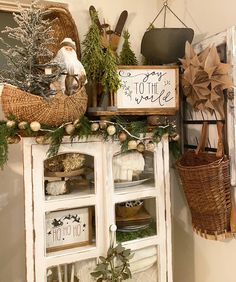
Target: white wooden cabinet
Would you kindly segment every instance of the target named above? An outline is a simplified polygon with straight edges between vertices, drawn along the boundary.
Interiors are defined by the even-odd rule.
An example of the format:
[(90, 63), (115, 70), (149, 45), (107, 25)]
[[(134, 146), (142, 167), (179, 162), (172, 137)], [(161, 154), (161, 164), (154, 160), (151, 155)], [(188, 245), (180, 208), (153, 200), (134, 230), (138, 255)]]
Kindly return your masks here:
[[(25, 207), (26, 253), (27, 275), (27, 282), (60, 281), (77, 281), (73, 274), (83, 282), (91, 281), (90, 272), (94, 269), (98, 256), (105, 255), (110, 243), (111, 236), (109, 228), (112, 224), (116, 224), (119, 230), (115, 209), (117, 204), (135, 200), (143, 200), (145, 209), (151, 217), (154, 233), (146, 237), (129, 240), (122, 243), (125, 247), (130, 248), (137, 254), (137, 259), (130, 263), (135, 270), (131, 281), (145, 281), (172, 282), (171, 228), (169, 168), (169, 159), (168, 140), (163, 140), (156, 146), (155, 151), (151, 155), (151, 163), (153, 160), (153, 170), (144, 182), (138, 180), (130, 185), (118, 185), (114, 183), (112, 162), (115, 155), (121, 151), (118, 143), (109, 141), (105, 142), (97, 139), (93, 139), (71, 143), (66, 138), (60, 148), (59, 154), (78, 153), (85, 155), (87, 165), (91, 168), (87, 181), (88, 185), (84, 188), (74, 188), (67, 194), (54, 196), (45, 194), (45, 184), (57, 178), (45, 176), (44, 162), (47, 157), (48, 145), (39, 145), (30, 138), (24, 138), (23, 142), (24, 164)], [(62, 242), (62, 246), (52, 251), (46, 247), (48, 243), (48, 236), (52, 236), (46, 225), (49, 215), (64, 212), (66, 216), (76, 210), (81, 211), (89, 207), (93, 212), (93, 219), (89, 225), (93, 240), (83, 245), (73, 244), (69, 245)], [(67, 234), (60, 234), (60, 240), (65, 238)], [(51, 276), (60, 275), (54, 280)], [(117, 232), (126, 233), (122, 230)]]

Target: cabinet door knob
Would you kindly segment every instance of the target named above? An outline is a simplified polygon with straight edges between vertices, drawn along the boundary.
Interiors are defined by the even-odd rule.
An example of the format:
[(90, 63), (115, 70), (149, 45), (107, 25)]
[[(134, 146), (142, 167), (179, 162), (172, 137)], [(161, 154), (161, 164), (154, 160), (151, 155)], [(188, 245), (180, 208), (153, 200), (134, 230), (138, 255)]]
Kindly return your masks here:
[(110, 237), (110, 247), (114, 247), (115, 243), (115, 233), (117, 229), (117, 226), (115, 224), (111, 224), (109, 228), (110, 232), (111, 232)]
[(111, 224), (110, 227), (110, 231), (112, 232), (116, 232), (117, 228), (118, 227), (114, 224)]

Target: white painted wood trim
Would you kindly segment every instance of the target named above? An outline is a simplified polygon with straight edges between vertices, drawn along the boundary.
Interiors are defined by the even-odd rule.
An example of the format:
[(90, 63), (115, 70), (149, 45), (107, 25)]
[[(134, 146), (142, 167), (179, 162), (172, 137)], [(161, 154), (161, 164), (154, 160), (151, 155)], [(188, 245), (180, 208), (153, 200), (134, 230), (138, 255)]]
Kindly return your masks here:
[(47, 268), (55, 266), (62, 264), (69, 264), (74, 262), (78, 262), (84, 260), (90, 259), (92, 258), (96, 258), (100, 255), (96, 246), (85, 246), (83, 247), (75, 248), (72, 250), (67, 250), (59, 251), (53, 254), (53, 253), (46, 257), (45, 260), (45, 267)]
[(61, 210), (71, 208), (71, 209), (74, 208), (90, 206), (94, 206), (98, 202), (95, 195), (87, 195), (89, 196), (84, 196), (82, 199), (78, 197), (73, 198), (69, 199), (62, 200), (57, 202), (55, 201), (48, 201), (44, 203), (44, 211), (47, 212)]
[[(95, 194), (55, 201), (55, 200), (45, 201), (44, 190), (43, 162), (46, 157), (48, 146), (36, 144), (33, 139), (26, 138), (26, 143), (29, 147), (28, 152), (26, 147), (24, 162), (25, 162), (25, 179), (28, 183), (27, 189), (31, 192), (27, 195), (31, 200), (27, 199), (26, 215), (30, 207), (29, 203), (31, 203), (31, 225), (27, 226), (28, 233), (31, 229), (31, 245), (27, 245), (29, 256), (32, 260), (30, 265), (33, 269), (33, 259), (35, 259), (35, 269), (36, 281), (34, 278), (26, 282), (42, 282), (46, 281), (46, 269), (53, 266), (63, 265), (89, 259), (96, 258), (100, 255), (105, 255), (110, 244), (110, 240), (109, 225), (115, 223), (115, 203), (140, 198), (154, 198), (156, 203), (157, 235), (124, 243), (124, 246), (133, 250), (141, 249), (150, 246), (157, 246), (158, 259), (157, 266), (159, 278), (158, 282), (167, 282), (167, 278), (166, 273), (169, 269), (170, 258), (167, 259), (168, 246), (171, 247), (170, 236), (167, 239), (169, 225), (165, 222), (165, 210), (168, 206), (169, 196), (169, 164), (168, 141), (166, 140), (158, 143), (154, 155), (155, 186), (140, 185), (141, 189), (122, 191), (114, 191), (114, 187), (112, 169), (112, 159), (115, 153), (119, 152), (121, 146), (117, 143), (92, 142), (92, 144), (87, 142), (78, 142), (71, 144), (62, 144), (59, 153), (72, 152), (78, 152), (94, 156), (95, 168)], [(96, 210), (96, 244), (46, 254), (44, 245), (45, 241), (44, 218), (46, 211), (50, 211), (92, 205), (94, 205)], [(32, 232), (34, 226), (36, 234), (35, 239), (35, 251)], [(34, 218), (32, 218), (33, 214), (32, 205), (32, 198), (34, 198)], [(33, 180), (30, 175), (27, 171), (32, 171), (33, 175)], [(31, 161), (31, 155), (34, 161), (32, 168)], [(31, 270), (31, 274), (33, 278), (34, 271), (35, 270)], [(32, 220), (36, 225), (33, 226)], [(32, 184), (33, 186), (33, 195), (32, 192)]]
[(35, 277), (36, 282), (46, 281), (46, 266), (45, 262), (46, 250), (46, 240), (45, 219), (45, 213), (44, 188), (43, 190), (44, 185), (43, 180), (44, 182), (44, 169), (43, 162), (46, 157), (46, 151), (42, 150), (42, 146), (36, 146), (32, 145), (33, 167), (33, 189), (34, 211), (34, 217), (35, 239)]
[(32, 175), (31, 158), (32, 154), (31, 149), (31, 143), (29, 139), (27, 139), (23, 138), (22, 145), (23, 143), (23, 149), (24, 155), (23, 153), (24, 173), (24, 198), (25, 204), (24, 208), (25, 212), (25, 229), (26, 251), (26, 278), (27, 282), (31, 282), (34, 281), (34, 237), (33, 214), (33, 205), (32, 182)]
[(226, 41), (227, 32), (225, 31), (221, 32), (220, 32), (201, 41), (201, 42), (194, 44), (194, 48), (197, 53), (201, 52), (203, 50), (209, 46), (215, 45), (215, 46), (219, 45), (223, 43), (226, 43), (227, 39)]
[(122, 243), (122, 245), (133, 250), (137, 250), (152, 246), (158, 246), (162, 243), (160, 239), (159, 235), (155, 236), (149, 237), (139, 239), (137, 240), (133, 240), (126, 242)]
[[(232, 67), (231, 72), (231, 76), (234, 84), (233, 91), (234, 96), (236, 91), (236, 27), (232, 26), (225, 31), (221, 32), (210, 37), (194, 45), (194, 47), (197, 52), (201, 52), (205, 48), (213, 44), (216, 46), (221, 44), (226, 43), (227, 47), (227, 61)], [(229, 155), (230, 159), (231, 185), (236, 187), (236, 155), (235, 157), (236, 151), (236, 117), (235, 113), (236, 105), (236, 101), (235, 96), (232, 101), (228, 100), (227, 107), (227, 131)]]
[(230, 166), (231, 184), (232, 186), (236, 186), (236, 155), (235, 157), (236, 151), (236, 117), (235, 113), (236, 105), (236, 100), (235, 96), (236, 90), (236, 27), (234, 26), (227, 30), (227, 61), (232, 65), (231, 74), (232, 79), (234, 84), (233, 91), (234, 96), (233, 100), (228, 100), (227, 107), (227, 123), (228, 127), (227, 130), (228, 142), (230, 161)]
[(156, 199), (158, 227), (158, 234), (160, 238), (160, 241), (157, 248), (159, 260), (157, 262), (157, 266), (159, 270), (159, 278), (161, 282), (166, 282), (166, 272), (167, 268), (166, 263), (166, 234), (165, 211), (165, 189), (164, 170), (164, 166), (163, 145), (160, 141), (157, 145), (157, 149), (155, 153), (155, 163), (156, 185), (158, 193), (158, 197)]
[(168, 138), (162, 139), (163, 146), (164, 166), (164, 170), (165, 190), (165, 202), (166, 222), (165, 220), (166, 228), (166, 250), (167, 256), (166, 254), (166, 259), (168, 282), (173, 282), (173, 278), (172, 259), (172, 226), (171, 221), (172, 223), (171, 208), (171, 198), (170, 177), (170, 170), (169, 149), (169, 145)]

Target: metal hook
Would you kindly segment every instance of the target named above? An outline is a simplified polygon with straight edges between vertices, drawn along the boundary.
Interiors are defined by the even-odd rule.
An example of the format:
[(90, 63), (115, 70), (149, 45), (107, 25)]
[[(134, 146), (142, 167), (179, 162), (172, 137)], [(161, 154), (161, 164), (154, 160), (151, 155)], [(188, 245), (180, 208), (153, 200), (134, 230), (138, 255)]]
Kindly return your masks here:
[(168, 6), (168, 0), (164, 0), (164, 1), (163, 5), (166, 6)]

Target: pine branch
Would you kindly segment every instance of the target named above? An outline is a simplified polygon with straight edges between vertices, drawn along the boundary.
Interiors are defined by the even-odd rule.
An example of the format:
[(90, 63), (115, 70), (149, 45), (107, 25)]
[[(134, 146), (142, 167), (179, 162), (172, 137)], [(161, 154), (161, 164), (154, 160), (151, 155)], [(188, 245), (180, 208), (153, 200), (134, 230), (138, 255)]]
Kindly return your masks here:
[(129, 41), (130, 35), (127, 29), (123, 33), (124, 42), (122, 48), (120, 55), (120, 64), (123, 65), (138, 65), (138, 62), (134, 52), (131, 49), (131, 45)]
[(82, 60), (81, 60), (86, 72), (87, 78), (90, 80), (95, 80), (100, 81), (101, 73), (102, 75), (103, 65), (103, 49), (102, 47), (100, 33), (97, 24), (95, 23), (95, 19), (96, 15), (94, 14), (92, 18), (92, 21), (88, 31), (83, 42), (82, 43), (83, 49)]
[(46, 138), (50, 140), (50, 146), (47, 153), (48, 157), (54, 156), (57, 155), (58, 152), (63, 139), (64, 133), (64, 128), (62, 127), (60, 127), (54, 131), (49, 133)]
[(117, 65), (115, 56), (110, 47), (109, 46), (106, 50), (104, 57), (104, 65), (105, 67), (104, 72), (102, 76), (101, 83), (105, 90), (112, 92), (116, 92), (120, 86), (121, 84), (117, 70)]

